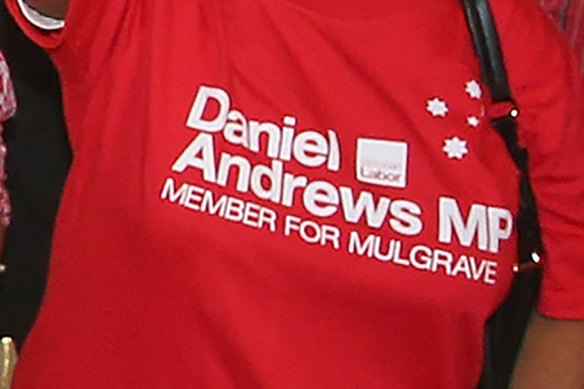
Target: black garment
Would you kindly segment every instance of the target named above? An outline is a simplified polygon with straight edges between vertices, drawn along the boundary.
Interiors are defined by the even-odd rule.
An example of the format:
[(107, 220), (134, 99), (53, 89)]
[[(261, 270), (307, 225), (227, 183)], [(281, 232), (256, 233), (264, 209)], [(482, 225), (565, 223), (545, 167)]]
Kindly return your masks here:
[(10, 67), (18, 102), (18, 114), (7, 123), (5, 137), (8, 149), (7, 164), (8, 175), (7, 187), (12, 199), (12, 223), (7, 232), (5, 247), (2, 260), (7, 266), (7, 272), (0, 277), (0, 334), (12, 336), (21, 345), (33, 324), (43, 295), (51, 243), (53, 224), (63, 185), (71, 159), (71, 153), (64, 128), (58, 79), (47, 55), (25, 38), (9, 16), (3, 1), (0, 1), (0, 46)]

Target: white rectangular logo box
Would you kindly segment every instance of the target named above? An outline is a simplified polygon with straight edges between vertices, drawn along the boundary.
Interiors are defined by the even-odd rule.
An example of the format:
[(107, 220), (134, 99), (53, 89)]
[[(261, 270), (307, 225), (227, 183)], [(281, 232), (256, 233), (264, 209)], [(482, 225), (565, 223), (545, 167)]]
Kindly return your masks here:
[(407, 181), (408, 144), (404, 142), (362, 138), (361, 138), (357, 140), (357, 159), (356, 163), (357, 175), (357, 179), (361, 182), (382, 186), (401, 188), (406, 188)]

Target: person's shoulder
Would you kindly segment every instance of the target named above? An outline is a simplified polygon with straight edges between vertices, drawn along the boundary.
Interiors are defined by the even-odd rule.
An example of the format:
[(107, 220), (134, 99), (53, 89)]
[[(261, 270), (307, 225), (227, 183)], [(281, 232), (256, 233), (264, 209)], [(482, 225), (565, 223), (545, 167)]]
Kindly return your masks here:
[(545, 24), (552, 25), (551, 18), (548, 12), (544, 9), (543, 2), (539, 0), (488, 0), (495, 16), (501, 24), (510, 28), (521, 28), (536, 27)]
[(502, 46), (507, 46), (506, 49), (515, 52), (522, 53), (526, 51), (533, 50), (540, 52), (547, 50), (555, 51), (565, 45), (565, 39), (561, 32), (553, 22), (550, 17), (536, 0), (489, 0), (497, 25), (502, 41)]
[(499, 23), (504, 25), (517, 23), (519, 20), (524, 21), (532, 19), (534, 14), (542, 14), (543, 12), (540, 8), (536, 0), (488, 0), (495, 16)]

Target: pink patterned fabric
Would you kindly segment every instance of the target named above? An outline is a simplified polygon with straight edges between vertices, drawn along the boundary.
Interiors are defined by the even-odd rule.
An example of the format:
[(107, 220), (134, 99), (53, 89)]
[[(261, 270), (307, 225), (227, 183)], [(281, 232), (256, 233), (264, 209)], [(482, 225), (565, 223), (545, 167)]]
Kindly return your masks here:
[(0, 223), (5, 226), (9, 224), (11, 211), (10, 200), (8, 193), (5, 186), (6, 176), (5, 160), (7, 151), (2, 135), (4, 129), (3, 122), (13, 116), (16, 110), (16, 101), (12, 85), (10, 79), (7, 65), (1, 53), (0, 54)]
[(582, 73), (584, 73), (584, 0), (538, 0), (540, 4), (548, 13), (555, 22), (565, 33), (570, 43), (574, 48), (580, 60)]

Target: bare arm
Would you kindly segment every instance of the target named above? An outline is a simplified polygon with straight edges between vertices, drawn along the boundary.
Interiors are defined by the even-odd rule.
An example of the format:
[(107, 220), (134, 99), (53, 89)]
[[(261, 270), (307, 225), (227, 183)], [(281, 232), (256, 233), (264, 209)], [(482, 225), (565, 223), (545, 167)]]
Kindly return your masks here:
[(25, 0), (26, 3), (44, 15), (59, 18), (64, 18), (67, 11), (70, 0)]
[(515, 373), (512, 389), (584, 389), (584, 321), (572, 321), (554, 320), (535, 314), (529, 327)]

